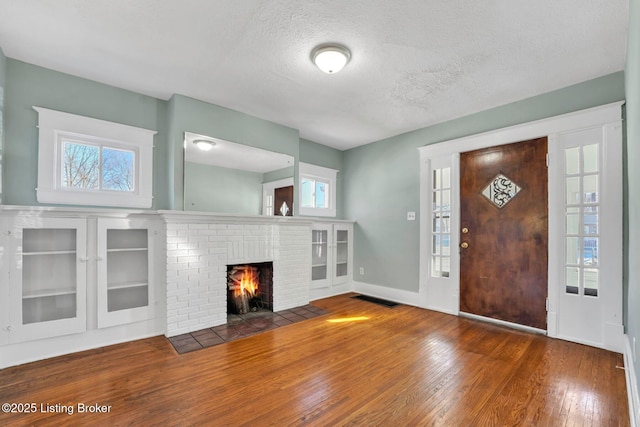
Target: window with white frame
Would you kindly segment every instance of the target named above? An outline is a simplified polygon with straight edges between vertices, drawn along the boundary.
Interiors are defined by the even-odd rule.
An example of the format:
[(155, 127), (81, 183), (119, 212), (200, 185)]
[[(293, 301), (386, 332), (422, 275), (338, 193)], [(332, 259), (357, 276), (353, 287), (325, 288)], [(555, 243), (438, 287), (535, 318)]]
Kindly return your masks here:
[(451, 167), (433, 169), (432, 179), (432, 207), (431, 212), (432, 226), (431, 230), (432, 236), (431, 276), (448, 278), (451, 271), (451, 249), (450, 245), (451, 237)]
[(152, 155), (154, 131), (37, 107), (33, 107), (39, 113), (39, 148), (37, 200), (41, 203), (150, 208), (152, 204), (153, 155)]
[(299, 163), (299, 185), (300, 189), (299, 194), (300, 213), (303, 215), (322, 216), (336, 216), (336, 190), (337, 170), (327, 168), (315, 165), (304, 163)]

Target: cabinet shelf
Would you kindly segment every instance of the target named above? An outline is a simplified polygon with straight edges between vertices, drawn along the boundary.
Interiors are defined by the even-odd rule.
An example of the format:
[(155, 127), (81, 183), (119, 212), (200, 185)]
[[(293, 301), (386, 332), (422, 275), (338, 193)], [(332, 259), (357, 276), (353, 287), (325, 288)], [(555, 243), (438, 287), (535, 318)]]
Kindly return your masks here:
[(49, 289), (34, 291), (23, 294), (22, 299), (30, 299), (48, 297), (54, 296), (71, 295), (76, 295), (76, 288), (59, 288), (57, 289)]
[(121, 283), (116, 283), (108, 284), (108, 288), (107, 286), (108, 291), (120, 289), (128, 289), (132, 288), (148, 286), (148, 282), (123, 282)]
[(22, 252), (23, 257), (24, 256), (36, 256), (57, 255), (65, 255), (76, 254), (76, 250), (67, 250), (63, 251), (42, 251)]
[(141, 247), (139, 248), (123, 248), (111, 249), (107, 249), (108, 254), (109, 253), (120, 252), (135, 252), (148, 251), (148, 248), (146, 247)]
[(321, 267), (325, 267), (329, 264), (324, 263), (322, 264), (312, 264), (312, 268)]
[(341, 240), (336, 242), (338, 244), (348, 244), (348, 241), (346, 240)]

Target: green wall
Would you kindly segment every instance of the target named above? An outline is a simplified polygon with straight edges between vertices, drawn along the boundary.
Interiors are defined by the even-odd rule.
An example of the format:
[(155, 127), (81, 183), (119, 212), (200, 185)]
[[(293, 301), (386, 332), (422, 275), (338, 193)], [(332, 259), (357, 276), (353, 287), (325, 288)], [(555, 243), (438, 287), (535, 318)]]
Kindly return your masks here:
[[(640, 258), (640, 225), (637, 221), (640, 217), (640, 0), (630, 0), (629, 27), (627, 46), (627, 60), (625, 73), (626, 81), (626, 160), (626, 181), (627, 185), (626, 198), (628, 207), (625, 234), (628, 240), (628, 247), (625, 258), (625, 274), (627, 289), (626, 308), (627, 322), (626, 320), (627, 332), (631, 342), (640, 340), (640, 266), (638, 262)], [(640, 356), (635, 363), (635, 370), (636, 374), (640, 373)]]
[(299, 131), (288, 127), (254, 117), (249, 115), (180, 95), (174, 95), (169, 101), (169, 139), (170, 155), (168, 159), (170, 186), (173, 195), (170, 201), (170, 209), (182, 210), (184, 201), (183, 166), (183, 150), (184, 132), (190, 132), (291, 155), (296, 159), (296, 165), (299, 157)]
[[(419, 213), (419, 156), (418, 147), (592, 107), (624, 99), (624, 72), (613, 74), (524, 100), (404, 134), (346, 151), (344, 155), (344, 217), (356, 220), (354, 246), (354, 280), (409, 291), (417, 292), (419, 285), (419, 221), (406, 221), (407, 210)], [(360, 266), (364, 268), (365, 274), (359, 275)]]
[(185, 206), (187, 210), (224, 213), (241, 213), (251, 215), (261, 215), (263, 174), (219, 167), (197, 163), (187, 162), (185, 166), (185, 182), (202, 184), (186, 186), (184, 194)]
[(0, 205), (3, 201), (2, 178), (2, 162), (4, 142), (4, 114), (5, 98), (6, 76), (6, 58), (1, 48), (0, 49)]
[(295, 166), (291, 166), (285, 168), (269, 172), (264, 173), (263, 178), (263, 183), (267, 183), (280, 180), (282, 179), (291, 178), (294, 176)]
[(162, 165), (166, 164), (166, 131), (164, 125), (166, 114), (166, 102), (150, 97), (43, 68), (8, 58), (6, 62), (5, 118), (5, 141), (2, 172), (4, 185), (3, 203), (14, 205), (38, 205), (36, 198), (38, 146), (37, 114), (32, 106), (37, 106), (158, 131), (154, 141), (154, 174), (153, 209), (164, 209), (168, 207), (168, 198), (166, 174)]
[(337, 170), (338, 170), (336, 186), (336, 205), (337, 203), (336, 218), (340, 219), (344, 218), (344, 178), (343, 164), (344, 152), (336, 149), (307, 140), (300, 138), (300, 161), (302, 162)]

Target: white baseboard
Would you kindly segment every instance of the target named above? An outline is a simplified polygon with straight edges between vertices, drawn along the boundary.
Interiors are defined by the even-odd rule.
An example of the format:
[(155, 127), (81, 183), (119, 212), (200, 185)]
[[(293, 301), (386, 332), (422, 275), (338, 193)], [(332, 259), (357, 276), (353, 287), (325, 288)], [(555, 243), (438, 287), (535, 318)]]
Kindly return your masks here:
[(310, 289), (309, 300), (312, 301), (339, 295), (347, 293), (352, 291), (353, 285), (349, 282), (344, 284), (336, 286), (316, 289)]
[(353, 291), (359, 293), (404, 304), (419, 307), (418, 303), (419, 301), (419, 293), (376, 285), (353, 281)]
[(623, 354), (624, 358), (625, 372), (629, 409), (630, 423), (631, 427), (636, 427), (640, 425), (640, 400), (638, 392), (637, 380), (633, 358), (633, 353), (629, 335), (625, 335), (625, 350)]
[(153, 319), (126, 325), (121, 325), (109, 328), (90, 330), (83, 333), (67, 335), (0, 346), (0, 369), (59, 356), (131, 341), (162, 335), (164, 331), (164, 319)]

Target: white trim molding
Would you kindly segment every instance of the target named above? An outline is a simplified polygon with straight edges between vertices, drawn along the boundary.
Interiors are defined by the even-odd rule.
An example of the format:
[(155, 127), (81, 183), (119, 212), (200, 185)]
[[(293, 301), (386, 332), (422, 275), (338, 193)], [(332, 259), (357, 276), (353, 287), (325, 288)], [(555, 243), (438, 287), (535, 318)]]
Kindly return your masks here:
[[(336, 204), (336, 196), (337, 176), (338, 170), (328, 168), (311, 164), (300, 162), (299, 165), (299, 209), (300, 215), (326, 217), (335, 217), (337, 209)], [(317, 179), (328, 184), (328, 198), (329, 206), (326, 208), (311, 208), (302, 206), (302, 177)]]
[[(622, 302), (622, 279), (621, 275), (622, 243), (621, 237), (622, 209), (621, 107), (624, 101), (614, 103), (474, 135), (424, 146), (418, 148), (420, 156), (420, 281), (419, 296), (420, 306), (455, 314), (459, 307), (450, 307), (451, 303), (443, 304), (444, 298), (433, 298), (444, 295), (436, 280), (431, 278), (429, 272), (429, 261), (431, 257), (430, 232), (431, 178), (433, 169), (447, 163), (452, 166), (452, 198), (451, 223), (456, 224), (459, 217), (459, 170), (456, 159), (460, 153), (544, 137), (548, 137), (549, 172), (549, 272), (547, 334), (552, 337), (578, 342), (619, 352), (623, 351)], [(564, 182), (562, 171), (561, 140), (565, 135), (596, 128), (601, 129), (603, 136), (603, 151), (602, 188), (607, 189), (606, 204), (602, 203), (600, 236), (602, 248), (610, 254), (602, 259), (600, 265), (607, 278), (607, 288), (598, 295), (602, 306), (596, 329), (603, 333), (596, 339), (590, 339), (570, 333), (565, 335), (561, 329), (563, 314), (565, 319), (573, 314), (561, 312), (559, 301), (564, 279), (564, 208), (558, 204), (563, 201), (564, 184), (559, 185), (560, 179)], [(459, 266), (452, 257), (450, 295), (459, 295)], [(460, 231), (452, 225), (451, 242), (451, 252), (455, 251), (460, 238)], [(590, 312), (584, 310), (582, 316), (593, 316)]]
[(635, 371), (634, 360), (631, 342), (630, 341), (631, 337), (629, 335), (625, 335), (625, 350), (623, 353), (626, 384), (629, 409), (630, 425), (633, 427), (640, 425), (640, 397), (638, 392), (637, 379)]
[[(38, 149), (38, 176), (37, 199), (39, 203), (68, 204), (82, 206), (97, 206), (139, 208), (152, 208), (153, 160), (153, 139), (156, 131), (121, 124), (33, 106), (38, 113), (39, 142)], [(134, 166), (134, 191), (88, 190), (63, 188), (61, 179), (62, 159), (62, 137), (84, 140), (97, 144), (103, 144), (110, 148), (128, 150), (135, 152)]]

